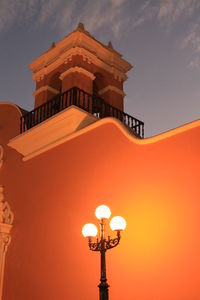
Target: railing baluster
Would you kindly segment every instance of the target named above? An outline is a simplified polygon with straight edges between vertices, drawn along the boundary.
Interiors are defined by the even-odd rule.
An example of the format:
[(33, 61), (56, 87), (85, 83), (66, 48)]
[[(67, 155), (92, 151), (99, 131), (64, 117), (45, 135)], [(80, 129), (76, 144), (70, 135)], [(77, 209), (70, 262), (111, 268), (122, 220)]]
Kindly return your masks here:
[(72, 88), (70, 91), (69, 104), (69, 106), (72, 105)]
[(50, 118), (53, 114), (54, 116), (55, 108), (55, 97), (50, 105)]
[(20, 118), (22, 118), (21, 121), (21, 133), (25, 132), (24, 131), (24, 125), (23, 127), (24, 121), (24, 117), (24, 116)]
[(66, 101), (68, 93), (68, 92), (64, 94), (63, 97), (63, 109), (67, 108), (66, 107), (66, 102), (68, 101)]
[(73, 88), (73, 105), (76, 105), (77, 97), (77, 89), (75, 88)]
[(35, 125), (37, 125), (37, 118), (38, 110), (36, 108), (35, 112), (35, 116), (33, 117), (35, 117), (34, 122)]
[(23, 117), (22, 124), (22, 132), (25, 132), (25, 117)]
[(32, 113), (29, 113), (27, 122), (26, 126), (27, 124), (27, 130), (31, 128), (32, 126)]
[(37, 124), (39, 124), (39, 107), (37, 110)]
[(46, 102), (43, 107), (42, 116), (42, 121), (46, 120), (45, 119), (45, 114)]
[(63, 95), (61, 93), (60, 98), (60, 103), (59, 107), (60, 109), (58, 110), (62, 111), (63, 109)]
[(22, 124), (23, 116), (21, 116), (20, 119), (20, 133), (22, 133)]
[(94, 97), (87, 94), (87, 111), (92, 113), (92, 106), (91, 108), (93, 101), (92, 97)]
[(83, 93), (83, 107), (85, 110), (85, 93)]
[(42, 114), (42, 105), (39, 109), (39, 124), (41, 122)]
[(47, 104), (46, 107), (46, 116), (48, 120), (49, 117), (49, 102), (45, 103)]
[(80, 93), (78, 89), (77, 89), (75, 93), (76, 94), (75, 99), (75, 101), (74, 105), (78, 105), (76, 106), (80, 107)]

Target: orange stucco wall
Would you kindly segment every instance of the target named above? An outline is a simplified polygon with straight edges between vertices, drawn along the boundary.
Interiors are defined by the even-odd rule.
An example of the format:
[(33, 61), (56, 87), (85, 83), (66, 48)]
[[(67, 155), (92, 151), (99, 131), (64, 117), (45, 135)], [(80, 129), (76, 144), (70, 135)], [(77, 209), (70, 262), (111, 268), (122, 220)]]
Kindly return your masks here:
[(165, 138), (147, 143), (137, 143), (135, 138), (128, 138), (116, 125), (107, 122), (59, 146), (24, 163), (20, 154), (6, 146), (9, 139), (18, 133), (17, 129), (20, 113), (12, 106), (0, 105), (0, 143), (5, 147), (4, 164), (0, 171), (0, 182), (4, 187), (5, 199), (9, 202), (15, 217), (12, 232), (12, 239), (6, 257), (3, 300), (57, 300), (72, 299), (91, 300), (98, 299), (99, 267), (99, 254), (89, 251), (86, 240), (81, 235), (82, 226), (88, 222), (96, 222), (94, 211), (97, 205), (106, 204), (111, 207), (112, 215), (123, 215), (127, 222), (127, 228), (118, 247), (107, 252), (107, 275), (110, 286), (110, 299), (117, 300), (196, 300), (200, 299), (200, 241), (199, 237), (200, 221), (200, 191), (199, 187), (200, 147), (200, 125)]

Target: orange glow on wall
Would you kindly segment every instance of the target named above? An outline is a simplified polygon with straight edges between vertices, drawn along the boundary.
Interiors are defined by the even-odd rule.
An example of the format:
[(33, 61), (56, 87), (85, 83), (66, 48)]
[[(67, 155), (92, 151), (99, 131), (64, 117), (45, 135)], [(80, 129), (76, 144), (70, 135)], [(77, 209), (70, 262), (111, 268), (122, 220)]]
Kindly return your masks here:
[[(107, 253), (107, 275), (110, 286), (110, 299), (143, 300), (192, 300), (200, 299), (200, 245), (199, 234), (200, 224), (199, 159), (200, 141), (200, 126), (198, 121), (195, 126), (183, 128), (150, 140), (139, 141), (135, 138), (130, 138), (123, 128), (107, 120), (88, 126), (89, 130), (73, 139), (25, 162), (17, 152), (6, 146), (8, 140), (16, 134), (2, 126), (1, 144), (5, 151), (5, 162), (1, 170), (0, 179), (4, 186), (5, 196), (11, 206), (15, 216), (12, 232), (12, 241), (7, 252), (3, 296), (3, 300), (41, 299), (60, 300), (68, 298), (73, 299), (90, 300), (98, 298), (99, 268), (99, 255), (88, 250), (87, 242), (81, 235), (82, 225), (88, 222), (96, 224), (96, 216), (91, 214), (100, 203), (105, 203), (112, 208), (112, 216), (121, 215), (128, 221), (119, 246)], [(8, 105), (1, 105), (0, 120), (5, 124), (12, 113), (12, 128), (17, 128), (19, 112)]]

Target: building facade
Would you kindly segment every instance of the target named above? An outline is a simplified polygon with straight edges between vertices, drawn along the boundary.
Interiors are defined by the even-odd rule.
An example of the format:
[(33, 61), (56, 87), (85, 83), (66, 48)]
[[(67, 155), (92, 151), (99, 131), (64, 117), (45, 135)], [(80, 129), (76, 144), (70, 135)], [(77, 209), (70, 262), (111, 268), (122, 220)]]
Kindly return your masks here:
[(199, 180), (200, 120), (196, 121), (151, 138), (144, 138), (144, 123), (124, 112), (124, 100), (123, 83), (131, 66), (110, 44), (106, 46), (95, 40), (80, 23), (77, 29), (56, 45), (55, 44), (30, 65), (36, 85), (34, 110), (27, 113), (12, 103), (0, 103), (0, 275), (1, 292), (0, 300), (58, 300), (71, 299), (92, 300), (98, 297), (97, 285), (99, 281), (99, 254), (89, 252), (86, 241), (81, 234), (82, 226), (89, 221), (96, 222), (93, 212), (99, 204), (107, 204), (111, 209), (113, 215), (123, 215), (128, 223), (119, 246), (107, 255), (107, 273), (110, 286), (110, 299), (143, 300), (200, 300), (200, 241), (199, 237), (200, 221)]

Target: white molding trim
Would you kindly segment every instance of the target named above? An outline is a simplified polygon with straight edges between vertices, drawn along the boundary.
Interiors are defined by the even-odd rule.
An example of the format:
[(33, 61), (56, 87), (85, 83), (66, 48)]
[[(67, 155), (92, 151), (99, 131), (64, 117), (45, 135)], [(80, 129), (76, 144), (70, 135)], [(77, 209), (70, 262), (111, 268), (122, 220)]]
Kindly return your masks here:
[(79, 55), (83, 57), (83, 61), (85, 61), (89, 64), (93, 63), (95, 65), (103, 69), (113, 75), (115, 79), (121, 82), (126, 80), (127, 76), (124, 71), (119, 68), (115, 67), (114, 63), (109, 62), (105, 62), (98, 57), (97, 56), (86, 49), (78, 47), (73, 47), (75, 48), (68, 49), (57, 58), (56, 58), (52, 61), (51, 61), (46, 65), (42, 65), (40, 66), (36, 69), (31, 69), (34, 73), (32, 79), (39, 82), (41, 80), (47, 75), (54, 70), (60, 66), (64, 64), (66, 64), (70, 61), (72, 61), (72, 56), (74, 56)]
[(3, 282), (5, 263), (5, 258), (6, 252), (11, 241), (10, 231), (12, 227), (14, 216), (7, 201), (4, 200), (3, 187), (4, 186), (0, 185), (0, 300), (2, 299)]
[[(45, 69), (45, 72), (50, 73), (49, 69), (51, 69), (53, 64), (59, 65), (63, 63), (63, 59), (67, 56), (72, 54), (73, 55), (82, 54), (86, 55), (87, 60), (89, 60), (88, 63), (91, 63), (91, 58), (94, 64), (98, 59), (98, 65), (105, 69), (109, 72), (115, 74), (119, 73), (120, 77), (126, 79), (126, 72), (130, 70), (132, 67), (130, 63), (124, 59), (123, 59), (121, 54), (107, 46), (104, 45), (98, 41), (85, 31), (78, 31), (76, 30), (55, 45), (55, 47), (49, 49), (40, 56), (29, 65), (34, 74), (33, 79), (36, 80), (36, 77), (39, 77), (39, 73)], [(54, 65), (53, 69), (55, 69)]]
[(66, 71), (61, 74), (59, 78), (62, 80), (68, 75), (72, 73), (81, 73), (83, 74), (92, 80), (96, 79), (95, 78), (94, 74), (81, 67), (75, 66), (77, 67), (72, 67), (70, 68)]
[(123, 97), (126, 95), (123, 91), (116, 87), (111, 85), (109, 85), (107, 86), (99, 91), (98, 90), (99, 95), (101, 95), (110, 90), (111, 91), (113, 91), (119, 94)]
[[(31, 153), (27, 156), (22, 152), (27, 150), (22, 148), (24, 145), (20, 142), (20, 138), (26, 134), (32, 131), (32, 135), (34, 135), (34, 129), (38, 128), (42, 124), (46, 122), (46, 121), (36, 126), (24, 133), (14, 138), (9, 141), (8, 146), (14, 149), (19, 153), (23, 154), (24, 157), (21, 159), (24, 161), (29, 160), (29, 159), (54, 147), (87, 133), (100, 127), (100, 126), (109, 125), (109, 124), (114, 126), (131, 142), (135, 144), (143, 146), (156, 143), (164, 140), (193, 129), (200, 128), (200, 119), (180, 126), (163, 133), (150, 137), (142, 139), (136, 136), (132, 133), (130, 131), (121, 121), (115, 118), (111, 117), (101, 119), (97, 119), (94, 121), (89, 123), (78, 130), (71, 132), (71, 134), (66, 134), (66, 136), (61, 139), (57, 139), (52, 147), (51, 143), (44, 148), (39, 149), (37, 153)], [(72, 107), (82, 111), (81, 109), (73, 106)]]
[(50, 87), (52, 86), (47, 85), (40, 87), (40, 88), (35, 91), (34, 91), (33, 95), (34, 97), (40, 93), (44, 91), (48, 91), (47, 90), (55, 94), (59, 94), (60, 93), (57, 89)]
[(73, 55), (83, 55), (83, 60), (88, 62), (88, 65), (92, 63), (114, 75), (115, 79), (122, 81), (126, 80), (127, 78), (126, 74), (132, 67), (130, 63), (124, 59), (123, 59), (121, 54), (107, 46), (104, 45), (98, 41), (86, 32), (82, 31), (74, 31), (62, 40), (55, 45), (55, 47), (49, 49), (40, 56), (29, 65), (29, 66), (33, 73), (33, 80), (38, 81), (42, 80), (44, 76), (54, 70), (59, 66), (71, 59)]
[(23, 155), (22, 161), (26, 161), (63, 143), (70, 137), (73, 133), (78, 132), (92, 123), (96, 122), (97, 118), (85, 111), (73, 105), (69, 107), (46, 120), (34, 127), (17, 136), (9, 141), (8, 146), (14, 149)]

